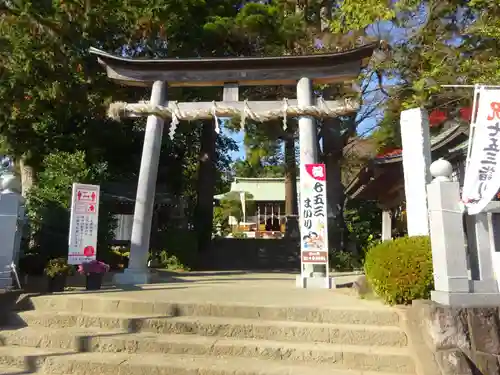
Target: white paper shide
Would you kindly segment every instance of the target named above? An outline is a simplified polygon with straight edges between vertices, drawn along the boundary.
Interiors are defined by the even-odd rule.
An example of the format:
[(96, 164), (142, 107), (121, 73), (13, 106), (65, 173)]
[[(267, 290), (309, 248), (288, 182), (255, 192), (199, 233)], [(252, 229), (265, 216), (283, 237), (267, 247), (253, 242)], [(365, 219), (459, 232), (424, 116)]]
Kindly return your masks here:
[(99, 204), (99, 198), (100, 188), (96, 185), (88, 185), (73, 183), (71, 210), (70, 229), (69, 239), (68, 264), (78, 265), (96, 259)]

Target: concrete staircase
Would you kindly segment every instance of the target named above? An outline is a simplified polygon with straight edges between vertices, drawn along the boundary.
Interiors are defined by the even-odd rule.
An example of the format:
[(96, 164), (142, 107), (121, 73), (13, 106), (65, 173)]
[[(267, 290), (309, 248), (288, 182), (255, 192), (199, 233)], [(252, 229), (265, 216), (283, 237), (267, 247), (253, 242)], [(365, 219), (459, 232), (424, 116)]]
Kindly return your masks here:
[(323, 309), (307, 307), (286, 307), (230, 305), (218, 305), (207, 303), (176, 303), (100, 298), (98, 294), (31, 297), (32, 310), (11, 313), (7, 325), (0, 329), (0, 375), (26, 374), (103, 375), (237, 375), (371, 375), (416, 374), (415, 364), (407, 344), (407, 336), (400, 327), (400, 317), (395, 310), (384, 307), (377, 309)]

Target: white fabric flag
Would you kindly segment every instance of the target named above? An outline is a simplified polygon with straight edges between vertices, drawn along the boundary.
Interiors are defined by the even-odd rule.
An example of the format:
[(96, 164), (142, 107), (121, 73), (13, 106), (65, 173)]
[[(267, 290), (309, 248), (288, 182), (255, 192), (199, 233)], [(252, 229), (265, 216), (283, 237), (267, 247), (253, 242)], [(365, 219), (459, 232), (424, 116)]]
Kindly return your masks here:
[(483, 87), (478, 87), (479, 93), (479, 97), (477, 103), (477, 119), (474, 125), (474, 119), (475, 107), (473, 110), (473, 120), (474, 132), (470, 135), (473, 137), (469, 142), (469, 154), (468, 163), (466, 167), (462, 196), (462, 200), (466, 207), (469, 215), (474, 215), (482, 211), (497, 193), (500, 187), (500, 89), (490, 89)]
[(246, 195), (245, 191), (240, 191), (240, 199), (242, 208), (243, 222), (246, 222)]

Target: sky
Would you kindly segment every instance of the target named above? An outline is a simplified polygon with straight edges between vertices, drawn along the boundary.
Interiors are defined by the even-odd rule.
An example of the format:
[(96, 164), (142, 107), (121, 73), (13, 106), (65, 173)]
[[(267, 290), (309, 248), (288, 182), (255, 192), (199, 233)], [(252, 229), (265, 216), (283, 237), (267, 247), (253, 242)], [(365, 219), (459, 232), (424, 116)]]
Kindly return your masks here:
[[(357, 127), (358, 135), (365, 136), (369, 134), (375, 127), (382, 114), (382, 107), (376, 106), (380, 99), (377, 94), (365, 95), (364, 99), (365, 105), (363, 105), (358, 113), (358, 118), (364, 117)], [(239, 149), (231, 153), (232, 160), (245, 159), (244, 135), (244, 131), (234, 132), (225, 128), (223, 123), (221, 127), (222, 133), (233, 139), (237, 144)], [(367, 91), (369, 92), (376, 89), (378, 82), (373, 78), (368, 84)], [(373, 109), (373, 105), (379, 108), (366, 117), (365, 112)]]
[(227, 130), (222, 124), (221, 130), (222, 128), (222, 133), (230, 137), (236, 142), (238, 146), (238, 150), (231, 153), (231, 156), (232, 160), (243, 159), (245, 158), (244, 137), (244, 132), (242, 131), (236, 132)]

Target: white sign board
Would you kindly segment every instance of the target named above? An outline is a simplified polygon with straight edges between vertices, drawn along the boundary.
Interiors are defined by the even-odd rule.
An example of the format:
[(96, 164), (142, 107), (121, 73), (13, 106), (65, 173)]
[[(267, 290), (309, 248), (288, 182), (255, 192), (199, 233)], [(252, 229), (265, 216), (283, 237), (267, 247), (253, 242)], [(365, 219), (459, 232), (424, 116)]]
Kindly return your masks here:
[(74, 183), (73, 186), (71, 208), (68, 260), (68, 264), (78, 265), (96, 259), (98, 222), (99, 202), (100, 187), (96, 185), (87, 185)]
[(328, 245), (327, 222), (326, 180), (326, 170), (324, 164), (306, 164), (302, 166), (303, 170), (301, 174), (300, 185), (300, 222), (301, 244), (301, 269), (304, 270), (304, 264), (317, 264), (326, 265), (327, 278), (328, 276)]
[[(478, 87), (479, 95), (477, 103), (477, 118), (473, 124), (474, 130), (469, 145), (469, 155), (465, 173), (462, 200), (466, 207), (469, 214), (473, 215), (481, 212), (497, 193), (500, 187), (500, 89), (494, 89)], [(473, 113), (475, 113), (475, 107)]]

